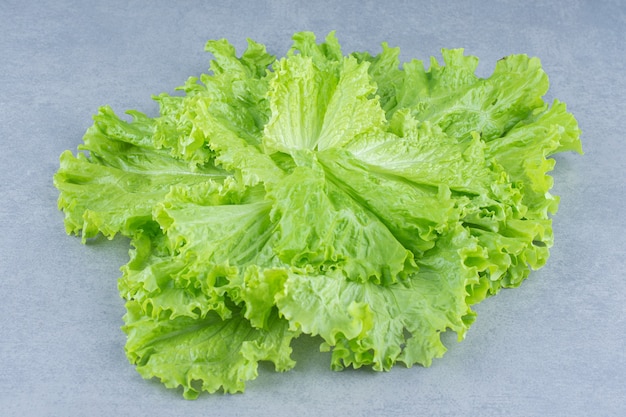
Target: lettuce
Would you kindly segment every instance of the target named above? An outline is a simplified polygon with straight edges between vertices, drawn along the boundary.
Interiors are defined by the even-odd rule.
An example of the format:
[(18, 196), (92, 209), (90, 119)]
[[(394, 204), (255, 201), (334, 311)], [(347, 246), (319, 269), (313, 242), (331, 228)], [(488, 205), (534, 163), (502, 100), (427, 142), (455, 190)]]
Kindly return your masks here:
[(269, 55), (263, 45), (251, 41), (240, 57), (226, 40), (208, 42), (206, 48), (214, 57), (208, 74), (190, 78), (179, 88), (182, 94), (156, 96), (160, 114), (153, 118), (133, 110), (128, 121), (102, 106), (76, 155), (64, 151), (54, 180), (67, 232), (88, 239), (101, 234), (109, 238), (120, 234), (131, 239), (130, 261), (123, 267), (118, 290), (126, 302), (123, 331), (127, 334), (126, 355), (144, 378), (159, 378), (168, 388), (182, 387), (185, 398), (194, 398), (202, 391), (240, 392), (258, 374), (258, 361), (271, 361), (278, 372), (293, 368), (290, 343), (302, 334), (322, 336), (322, 350), (331, 351), (331, 369), (367, 366), (383, 372), (397, 363), (428, 366), (446, 351), (440, 335), (450, 329), (462, 339), (476, 316), (470, 307), (504, 288), (518, 286), (531, 271), (545, 265), (553, 239), (550, 216), (556, 212), (559, 198), (550, 194), (555, 152), (582, 151), (577, 123), (561, 101), (543, 102), (549, 83), (538, 59), (516, 54), (499, 60), (489, 78), (476, 77), (477, 58), (464, 55), (463, 50), (442, 50), (443, 64), (432, 58), (428, 69), (417, 59), (400, 66), (398, 49), (383, 43), (379, 56), (363, 52), (344, 55), (333, 32), (320, 44), (311, 32), (295, 33), (293, 48), (281, 60)]

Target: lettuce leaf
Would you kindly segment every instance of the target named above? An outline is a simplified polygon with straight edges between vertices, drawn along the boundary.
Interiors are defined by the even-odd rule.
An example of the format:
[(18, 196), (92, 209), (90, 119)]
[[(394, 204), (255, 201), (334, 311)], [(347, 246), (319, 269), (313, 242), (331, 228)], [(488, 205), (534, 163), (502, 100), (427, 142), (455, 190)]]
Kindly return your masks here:
[(442, 51), (443, 64), (431, 59), (429, 69), (418, 59), (400, 65), (399, 50), (384, 43), (378, 56), (363, 51), (344, 55), (333, 31), (319, 44), (312, 32), (299, 32), (285, 57), (277, 59), (252, 39), (240, 57), (226, 40), (209, 41), (205, 47), (213, 56), (209, 73), (189, 78), (179, 89), (183, 94), (154, 96), (160, 113), (154, 118), (132, 110), (126, 122), (105, 105), (99, 110), (76, 155), (64, 151), (54, 180), (67, 231), (87, 241), (100, 233), (110, 239), (119, 234), (130, 238), (132, 250), (118, 282), (120, 296), (127, 301), (123, 330), (127, 334), (126, 355), (144, 378), (159, 378), (168, 388), (182, 387), (184, 398), (195, 398), (202, 391), (240, 392), (257, 374), (259, 361), (272, 361), (277, 371), (292, 369), (291, 340), (304, 334), (322, 337), (321, 350), (331, 350), (331, 369), (367, 366), (383, 372), (398, 364), (428, 366), (446, 351), (440, 334), (453, 330), (461, 341), (477, 316), (470, 307), (504, 288), (519, 286), (532, 270), (544, 266), (554, 241), (550, 218), (558, 208), (558, 197), (550, 195), (555, 152), (582, 151), (577, 123), (561, 101), (543, 102), (549, 82), (538, 59), (514, 54), (497, 62), (493, 74), (485, 79), (474, 75), (479, 60), (460, 49)]

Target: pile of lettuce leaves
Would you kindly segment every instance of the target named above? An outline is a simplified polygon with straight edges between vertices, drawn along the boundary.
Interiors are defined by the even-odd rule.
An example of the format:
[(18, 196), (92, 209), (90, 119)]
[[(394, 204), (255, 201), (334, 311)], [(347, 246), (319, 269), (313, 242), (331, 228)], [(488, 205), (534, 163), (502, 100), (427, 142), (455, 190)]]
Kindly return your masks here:
[(332, 31), (320, 44), (311, 32), (295, 33), (292, 47), (280, 60), (251, 39), (240, 57), (226, 40), (209, 41), (205, 49), (213, 55), (208, 73), (188, 79), (176, 94), (154, 96), (160, 111), (156, 118), (131, 110), (124, 121), (107, 106), (100, 108), (76, 155), (65, 150), (54, 178), (67, 232), (83, 238), (125, 236), (131, 239), (130, 261), (120, 269), (119, 291), (126, 303), (123, 330), (127, 334), (126, 354), (143, 378), (159, 378), (168, 388), (182, 387), (185, 398), (196, 398), (200, 391), (238, 393), (258, 374), (258, 361), (271, 361), (278, 372), (293, 368), (291, 341), (303, 334), (321, 337), (323, 351), (330, 351), (331, 369), (368, 366), (377, 371), (389, 370), (396, 363), (427, 366), (446, 351), (440, 335), (453, 330), (461, 341), (476, 316), (470, 307), (507, 287), (517, 287), (530, 272), (545, 265), (553, 239), (550, 216), (557, 211), (558, 198), (550, 193), (555, 152), (582, 151), (577, 122), (561, 101), (543, 102), (550, 83), (537, 58), (514, 54), (498, 61), (488, 79), (476, 76), (478, 59), (460, 49), (442, 50), (443, 64), (432, 58), (427, 69), (418, 59), (400, 65), (399, 50), (384, 43), (378, 56), (363, 51), (344, 55)]

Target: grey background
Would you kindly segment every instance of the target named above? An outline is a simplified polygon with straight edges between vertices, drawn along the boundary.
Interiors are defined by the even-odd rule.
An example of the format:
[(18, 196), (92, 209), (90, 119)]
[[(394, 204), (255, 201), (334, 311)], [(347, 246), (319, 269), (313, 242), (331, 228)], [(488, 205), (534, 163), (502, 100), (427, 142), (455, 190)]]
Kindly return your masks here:
[[(626, 415), (626, 354), (625, 174), (626, 6), (622, 1), (353, 1), (332, 2), (262, 1), (52, 1), (0, 0), (0, 414), (6, 416), (212, 416), (428, 415), (451, 416), (615, 416)], [(242, 51), (247, 36), (263, 43), (277, 56), (286, 53), (294, 31), (313, 30), (322, 38), (334, 28), (345, 52), (357, 50), (380, 51), (381, 41), (402, 48), (401, 60), (439, 56), (441, 48), (461, 47), (482, 60), (477, 73), (487, 77), (498, 59), (513, 52), (539, 56), (552, 84), (546, 100), (562, 99), (579, 120), (586, 155), (566, 154), (557, 156), (554, 193), (561, 196), (561, 208), (554, 221), (556, 243), (547, 267), (535, 272), (519, 289), (506, 291), (476, 307), (478, 318), (462, 344), (448, 336), (449, 352), (429, 368), (396, 368), (385, 374), (366, 370), (331, 372), (328, 355), (317, 352), (317, 340), (300, 338), (295, 345), (296, 369), (279, 375), (265, 365), (243, 395), (202, 395), (198, 401), (184, 401), (179, 391), (166, 390), (159, 382), (142, 380), (123, 355), (124, 334), (119, 329), (124, 308), (115, 286), (120, 266), (128, 260), (126, 239), (98, 240), (86, 246), (65, 234), (52, 182), (61, 151), (76, 148), (99, 105), (110, 104), (118, 113), (133, 108), (154, 115), (157, 108), (149, 96), (171, 91), (188, 77), (206, 70), (210, 56), (203, 51), (205, 40), (226, 37)]]

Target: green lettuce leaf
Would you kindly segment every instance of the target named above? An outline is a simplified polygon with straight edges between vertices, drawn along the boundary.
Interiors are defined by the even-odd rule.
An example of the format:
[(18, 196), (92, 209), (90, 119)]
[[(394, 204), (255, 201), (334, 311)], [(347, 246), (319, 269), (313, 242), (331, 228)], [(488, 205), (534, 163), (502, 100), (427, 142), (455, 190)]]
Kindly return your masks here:
[(326, 342), (325, 348), (332, 349), (332, 368), (337, 369), (352, 366), (372, 365), (375, 370), (388, 370), (399, 360), (409, 366), (420, 364), (428, 367), (434, 358), (442, 356), (446, 349), (440, 338), (441, 333), (451, 329), (462, 337), (472, 319), (473, 314), (466, 302), (466, 286), (478, 281), (474, 268), (465, 264), (466, 254), (476, 250), (476, 242), (464, 228), (460, 227), (437, 241), (436, 246), (427, 252), (418, 263), (421, 269), (406, 281), (383, 286), (370, 282), (360, 283), (348, 281), (335, 274), (314, 277), (292, 274), (286, 279), (284, 291), (276, 297), (279, 310), (292, 324), (292, 328), (309, 334), (320, 335)]
[(152, 222), (152, 211), (155, 205), (163, 199), (173, 185), (192, 187), (203, 184), (208, 181), (220, 181), (231, 175), (212, 164), (191, 167), (187, 161), (173, 158), (168, 152), (155, 148), (153, 141), (155, 122), (139, 112), (129, 112), (133, 117), (132, 123), (122, 120), (108, 107), (103, 107), (94, 118), (95, 122), (84, 135), (84, 144), (79, 147), (80, 152), (75, 156), (69, 151), (65, 151), (60, 158), (60, 168), (54, 177), (54, 184), (60, 191), (59, 206), (64, 212), (67, 233), (81, 233), (84, 240), (100, 233), (112, 239), (118, 232), (129, 237), (146, 222)]
[(126, 355), (144, 378), (159, 378), (168, 388), (182, 387), (184, 397), (193, 399), (202, 391), (240, 392), (257, 374), (259, 361), (271, 361), (279, 372), (293, 367), (290, 342), (304, 334), (322, 337), (321, 349), (331, 351), (331, 369), (368, 366), (383, 372), (398, 364), (428, 366), (447, 351), (440, 335), (451, 330), (461, 340), (477, 317), (471, 307), (505, 288), (515, 287), (547, 262), (554, 240), (551, 217), (558, 209), (558, 197), (551, 194), (555, 152), (582, 151), (576, 120), (561, 101), (543, 102), (549, 81), (537, 58), (513, 54), (497, 62), (491, 76), (482, 79), (475, 74), (479, 60), (460, 49), (442, 50), (443, 64), (432, 58), (428, 69), (418, 59), (400, 65), (399, 50), (384, 43), (378, 55), (360, 51), (345, 55), (333, 31), (320, 43), (312, 32), (295, 33), (292, 48), (280, 59), (268, 54), (264, 46), (251, 40), (240, 57), (227, 40), (208, 41), (206, 48), (213, 56), (208, 73), (188, 78), (177, 95), (161, 94), (153, 97), (160, 109), (155, 118), (130, 110), (131, 121), (122, 120), (106, 105), (99, 110), (76, 155), (64, 151), (54, 180), (67, 232), (84, 238), (121, 234), (130, 238), (132, 249), (118, 281), (120, 296), (127, 301), (123, 330), (127, 334)]
[(277, 371), (284, 371), (292, 368), (295, 364), (290, 358), (291, 351), (290, 342), (298, 334), (288, 329), (288, 322), (279, 318), (274, 314), (265, 329), (253, 328), (249, 321), (238, 314), (224, 320), (214, 313), (200, 318), (194, 318), (183, 316), (173, 318), (163, 314), (156, 317), (145, 314), (135, 300), (127, 301), (124, 330), (129, 337), (125, 348), (130, 361), (137, 365), (137, 371), (145, 378), (158, 378), (168, 388), (183, 387), (185, 398), (192, 399), (197, 397), (199, 391), (215, 392), (220, 389), (228, 393), (244, 391), (246, 381), (257, 377), (258, 361), (273, 361)]

